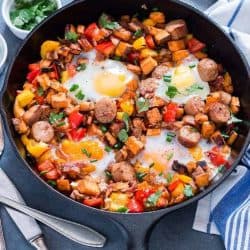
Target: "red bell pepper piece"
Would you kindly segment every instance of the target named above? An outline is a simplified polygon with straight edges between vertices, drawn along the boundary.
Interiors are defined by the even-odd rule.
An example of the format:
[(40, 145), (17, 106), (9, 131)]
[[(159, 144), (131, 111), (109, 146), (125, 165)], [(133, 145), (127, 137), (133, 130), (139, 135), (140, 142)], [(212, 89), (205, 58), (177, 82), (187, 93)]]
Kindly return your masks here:
[(105, 55), (108, 56), (112, 53), (113, 53), (114, 49), (115, 49), (115, 45), (110, 41), (106, 41), (101, 43), (99, 43), (96, 47), (95, 46), (96, 50)]
[(155, 43), (153, 39), (152, 35), (146, 35), (145, 39), (146, 41), (147, 46), (151, 49), (154, 49), (155, 47)]
[(73, 129), (78, 128), (83, 121), (84, 119), (84, 115), (83, 115), (77, 111), (73, 112), (69, 115), (68, 120), (69, 118), (69, 122), (70, 124)]
[(216, 166), (218, 166), (223, 165), (227, 163), (227, 161), (220, 152), (219, 148), (216, 146), (212, 148), (211, 151), (208, 152), (208, 156), (213, 164)]
[(178, 108), (177, 104), (173, 103), (169, 103), (165, 109), (164, 113), (163, 114), (163, 118), (165, 122), (174, 122), (176, 118), (177, 106)]
[(28, 73), (26, 77), (26, 78), (31, 84), (33, 81), (40, 73), (41, 72), (40, 69), (36, 69), (38, 70), (34, 70)]
[(140, 53), (135, 51), (136, 52), (133, 52), (129, 53), (127, 57), (128, 61), (134, 64), (138, 64), (140, 59)]
[(175, 181), (169, 184), (168, 189), (170, 192), (174, 191), (174, 189), (182, 182), (178, 180)]
[(87, 198), (83, 200), (83, 204), (88, 205), (86, 206), (96, 207), (100, 207), (103, 203), (103, 199), (101, 198), (97, 198), (93, 197), (95, 198)]
[(70, 130), (68, 134), (69, 138), (75, 141), (80, 141), (86, 134), (86, 128), (80, 128), (78, 129), (74, 129)]
[(55, 168), (51, 170), (45, 174), (44, 175), (46, 179), (51, 180), (55, 180), (59, 178), (59, 175), (57, 169), (55, 169)]
[(54, 169), (55, 166), (54, 165), (51, 161), (47, 160), (37, 166), (38, 171), (41, 172), (45, 171), (49, 171), (53, 169)]
[(135, 199), (142, 204), (144, 204), (144, 202), (150, 195), (154, 193), (154, 190), (150, 189), (146, 189), (144, 190), (137, 190), (135, 194)]
[(28, 67), (29, 71), (33, 71), (41, 69), (40, 68), (40, 67), (39, 63), (32, 63), (34, 64), (29, 64)]
[(87, 38), (89, 39), (93, 39), (96, 34), (99, 33), (99, 29), (100, 30), (96, 23), (92, 23), (86, 28), (84, 33)]
[(199, 51), (203, 49), (203, 47), (204, 49), (206, 45), (198, 40), (199, 39), (194, 38), (190, 38), (192, 39), (189, 39), (187, 43), (188, 43), (188, 48), (191, 53), (194, 53)]
[(70, 64), (67, 66), (67, 70), (70, 77), (73, 77), (76, 73), (76, 66), (72, 64)]
[(133, 213), (137, 213), (145, 211), (144, 210), (143, 205), (138, 201), (134, 198), (133, 198), (129, 200), (128, 207), (129, 212)]
[(41, 105), (44, 104), (45, 98), (42, 96), (37, 95), (36, 94), (35, 99), (37, 102), (37, 103)]

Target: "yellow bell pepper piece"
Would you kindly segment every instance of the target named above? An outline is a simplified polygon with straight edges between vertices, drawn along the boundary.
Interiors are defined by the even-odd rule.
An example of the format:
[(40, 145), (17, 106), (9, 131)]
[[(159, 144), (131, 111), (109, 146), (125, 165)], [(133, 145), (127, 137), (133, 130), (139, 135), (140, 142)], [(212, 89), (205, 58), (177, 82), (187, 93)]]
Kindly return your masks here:
[(42, 58), (46, 58), (46, 54), (49, 52), (51, 52), (59, 48), (60, 44), (59, 42), (55, 41), (48, 40), (44, 42), (43, 43), (41, 46), (41, 48), (40, 53)]
[(145, 58), (151, 56), (149, 57), (154, 57), (158, 56), (158, 53), (154, 50), (147, 48), (143, 49), (142, 49), (140, 53), (141, 58)]
[(127, 194), (123, 193), (122, 193), (115, 192), (111, 194), (110, 199), (110, 203), (109, 210), (113, 211), (117, 211), (119, 208), (123, 207), (127, 207), (128, 201), (129, 201), (128, 196)]
[(133, 114), (134, 110), (134, 105), (132, 101), (131, 100), (127, 100), (122, 102), (121, 101), (120, 106), (123, 112), (126, 112), (129, 116)]
[(133, 45), (134, 49), (138, 50), (142, 49), (146, 47), (146, 41), (144, 37), (141, 37), (139, 38), (133, 42)]
[(147, 18), (149, 19), (145, 19), (143, 22), (144, 25), (147, 26), (155, 26), (156, 23), (151, 19)]
[(24, 90), (15, 98), (17, 99), (19, 104), (22, 108), (26, 106), (31, 103), (31, 102), (33, 99), (35, 95), (29, 90)]
[(180, 174), (179, 176), (178, 176), (180, 180), (186, 184), (188, 184), (192, 182), (192, 178), (188, 176)]
[(172, 191), (174, 192), (171, 192), (172, 196), (175, 198), (183, 194), (184, 190), (184, 184), (183, 183), (179, 183), (177, 187)]
[(69, 74), (68, 71), (63, 71), (61, 74), (61, 83), (65, 83), (69, 78)]
[(116, 119), (122, 121), (123, 119), (124, 112), (117, 112), (116, 117)]
[(192, 156), (194, 160), (198, 161), (201, 160), (201, 159), (203, 155), (202, 148), (199, 146), (195, 146), (197, 147), (189, 148), (189, 152)]

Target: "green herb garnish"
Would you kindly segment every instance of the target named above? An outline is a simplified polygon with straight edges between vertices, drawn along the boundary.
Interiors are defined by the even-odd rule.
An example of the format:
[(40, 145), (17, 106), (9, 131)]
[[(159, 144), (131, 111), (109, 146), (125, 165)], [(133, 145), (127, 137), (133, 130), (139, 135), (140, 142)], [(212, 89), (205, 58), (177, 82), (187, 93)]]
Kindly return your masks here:
[(58, 7), (55, 1), (49, 0), (15, 0), (15, 4), (13, 8), (11, 9), (10, 13), (10, 17), (12, 24), (18, 28), (25, 30), (31, 30), (45, 18), (56, 10)]
[(40, 176), (42, 176), (49, 172), (49, 170), (45, 170), (40, 172)]
[(91, 162), (89, 163), (93, 163), (99, 161), (96, 159), (94, 159), (89, 161)]
[(184, 195), (187, 197), (192, 197), (194, 195), (193, 192), (191, 185), (185, 185), (184, 188)]
[(197, 66), (194, 64), (190, 65), (189, 66), (190, 70), (191, 69)]
[(204, 87), (196, 83), (192, 85), (184, 91), (188, 92), (186, 93), (189, 94), (190, 94), (198, 90), (202, 90), (203, 88)]
[(104, 13), (100, 16), (99, 21), (99, 23), (101, 27), (106, 28), (112, 30), (119, 28), (119, 24), (117, 22), (111, 21), (108, 15)]
[(67, 123), (64, 121), (63, 121), (59, 123), (58, 122), (57, 127), (59, 127), (63, 126)]
[(152, 168), (155, 164), (153, 161), (149, 166), (149, 168)]
[(38, 96), (43, 96), (44, 92), (43, 88), (40, 86), (39, 87), (37, 90)]
[(137, 109), (138, 113), (140, 113), (148, 110), (150, 105), (149, 100), (142, 97), (141, 97), (137, 99), (136, 104)]
[(166, 141), (168, 142), (172, 142), (173, 138), (177, 135), (173, 132), (168, 132), (167, 134)]
[(105, 169), (105, 174), (108, 179), (112, 179), (112, 175), (110, 171), (106, 170)]
[(121, 56), (119, 56), (115, 55), (114, 57), (113, 55), (113, 59), (117, 61), (121, 61)]
[(146, 203), (145, 202), (146, 207), (149, 207), (156, 206), (157, 202), (159, 199), (162, 193), (161, 191), (157, 191), (156, 193), (152, 194), (147, 198)]
[(128, 113), (124, 112), (123, 117), (122, 115), (122, 119), (124, 122), (126, 127), (126, 131), (129, 131), (129, 121), (130, 119)]
[(138, 29), (138, 30), (134, 32), (134, 37), (137, 38), (141, 37), (143, 35), (143, 31), (140, 29)]
[(105, 148), (106, 153), (107, 152), (111, 152), (112, 148), (106, 145)]
[(163, 78), (164, 81), (168, 83), (171, 83), (172, 79), (172, 76), (170, 75), (164, 75)]
[(176, 96), (179, 92), (175, 86), (171, 85), (169, 85), (167, 91), (166, 90), (166, 95), (171, 99)]
[(223, 173), (225, 170), (226, 169), (224, 165), (220, 165), (217, 169), (218, 173)]
[(117, 212), (126, 213), (128, 212), (128, 208), (126, 207), (121, 207), (117, 209)]
[(171, 160), (174, 155), (174, 152), (169, 152), (167, 155), (167, 159), (168, 161)]
[(65, 117), (63, 116), (65, 116), (63, 112), (57, 113), (52, 112), (51, 114), (50, 112), (49, 120), (50, 124), (54, 124), (58, 122), (59, 121)]
[(82, 100), (83, 100), (85, 96), (82, 92), (81, 89), (75, 96), (77, 99)]
[(123, 143), (127, 141), (128, 137), (127, 131), (125, 129), (121, 129), (118, 134), (118, 138), (122, 143), (123, 141)]
[(65, 39), (73, 42), (77, 42), (78, 38), (78, 34), (74, 32), (70, 31), (68, 31), (65, 35)]
[(139, 182), (142, 182), (144, 177), (148, 174), (146, 173), (136, 172), (136, 177)]
[(56, 181), (52, 180), (48, 180), (47, 182), (50, 186), (55, 187), (56, 187)]
[(171, 183), (173, 179), (173, 173), (167, 173), (167, 178), (166, 176), (167, 183)]
[(105, 127), (107, 126), (101, 125), (100, 124), (100, 128), (103, 133), (105, 133), (109, 130)]
[(118, 142), (112, 147), (115, 149), (120, 149), (122, 147), (122, 143)]
[(79, 85), (78, 84), (74, 84), (70, 87), (69, 91), (70, 89), (70, 92), (72, 92), (78, 89), (79, 87)]
[(81, 149), (81, 150), (83, 154), (85, 154), (89, 159), (91, 157), (91, 153), (90, 153), (84, 148)]
[(78, 71), (82, 71), (86, 69), (86, 64), (84, 63), (81, 64), (76, 67), (77, 72)]

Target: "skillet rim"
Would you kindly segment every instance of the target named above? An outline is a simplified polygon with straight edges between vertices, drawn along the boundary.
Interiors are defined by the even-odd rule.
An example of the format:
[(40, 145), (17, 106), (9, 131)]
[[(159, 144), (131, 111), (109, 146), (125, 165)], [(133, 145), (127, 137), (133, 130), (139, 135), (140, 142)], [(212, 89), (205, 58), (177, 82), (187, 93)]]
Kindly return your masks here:
[[(32, 174), (36, 178), (46, 186), (50, 190), (59, 194), (62, 198), (66, 198), (75, 204), (83, 207), (86, 209), (90, 209), (94, 212), (101, 212), (108, 215), (119, 216), (147, 216), (151, 214), (159, 214), (163, 215), (168, 213), (179, 209), (189, 205), (199, 200), (217, 188), (232, 172), (236, 167), (241, 160), (242, 157), (245, 152), (250, 140), (250, 128), (249, 128), (244, 144), (241, 149), (237, 157), (233, 163), (230, 169), (227, 170), (220, 179), (198, 194), (187, 200), (178, 204), (161, 209), (151, 211), (147, 211), (139, 213), (122, 213), (103, 210), (85, 205), (81, 203), (74, 200), (60, 192), (51, 186), (40, 177), (37, 174), (31, 165), (24, 159), (23, 159), (18, 151), (16, 144), (12, 135), (9, 128), (8, 123), (7, 115), (3, 105), (3, 97), (7, 90), (7, 88), (12, 69), (17, 57), (19, 56), (23, 48), (30, 38), (32, 36), (43, 26), (46, 25), (46, 22), (53, 18), (58, 14), (63, 12), (69, 8), (75, 5), (88, 1), (89, 0), (77, 0), (68, 4), (57, 10), (38, 25), (34, 28), (22, 42), (15, 56), (11, 60), (9, 65), (5, 76), (3, 81), (3, 85), (0, 94), (0, 101), (1, 103), (0, 112), (3, 118), (4, 131), (9, 140), (11, 149), (15, 155), (22, 165), (25, 165)], [(234, 41), (216, 22), (211, 19), (201, 11), (194, 7), (184, 2), (176, 0), (168, 0), (181, 8), (185, 8), (188, 12), (193, 12), (200, 18), (211, 24), (223, 35), (228, 39), (230, 43), (237, 53), (248, 75), (248, 81), (250, 85), (250, 66), (247, 61), (240, 48), (236, 45)]]

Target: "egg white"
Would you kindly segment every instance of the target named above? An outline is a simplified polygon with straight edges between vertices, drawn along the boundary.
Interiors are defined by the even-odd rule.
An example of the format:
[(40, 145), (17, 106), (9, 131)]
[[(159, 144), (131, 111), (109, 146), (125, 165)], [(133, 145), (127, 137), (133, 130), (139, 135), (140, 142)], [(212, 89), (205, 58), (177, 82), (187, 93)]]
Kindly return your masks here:
[[(108, 59), (101, 61), (95, 60), (96, 56), (96, 50), (91, 51), (86, 53), (81, 53), (80, 57), (89, 59), (86, 65), (86, 69), (82, 71), (76, 73), (74, 77), (65, 82), (64, 85), (68, 91), (69, 95), (78, 102), (89, 100), (92, 101), (97, 101), (103, 97), (116, 98), (123, 94), (126, 88), (126, 85), (132, 80), (138, 78), (135, 74), (128, 70), (124, 64), (118, 61)], [(83, 100), (76, 99), (76, 95), (80, 90), (85, 96)], [(79, 86), (76, 90), (71, 92), (70, 89), (75, 83)]]

